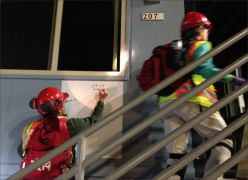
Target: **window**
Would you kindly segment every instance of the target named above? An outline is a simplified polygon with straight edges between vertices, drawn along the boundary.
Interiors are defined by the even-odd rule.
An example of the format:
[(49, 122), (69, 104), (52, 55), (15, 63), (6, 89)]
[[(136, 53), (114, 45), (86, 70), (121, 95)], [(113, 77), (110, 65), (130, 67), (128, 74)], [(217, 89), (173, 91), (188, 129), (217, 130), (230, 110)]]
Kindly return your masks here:
[[(92, 3), (92, 1), (78, 1), (74, 2), (70, 1), (65, 1), (64, 6), (62, 22), (59, 59), (59, 70), (76, 70), (109, 71), (113, 71), (113, 64), (112, 60), (113, 58), (114, 26), (114, 1), (101, 1), (96, 3)], [(97, 15), (95, 14), (97, 11)]]
[(127, 60), (125, 44), (125, 10), (126, 6), (125, 1), (121, 0), (48, 0), (22, 1), (24, 0), (5, 0), (1, 2), (1, 63), (0, 61), (1, 74), (10, 74), (39, 75), (71, 77), (113, 76), (124, 76), (125, 66)]
[(50, 1), (13, 1), (5, 0), (1, 2), (1, 62), (0, 60), (1, 69), (28, 69), (45, 70), (49, 67), (47, 63), (49, 56), (52, 22), (54, 7), (53, 5), (54, 3)]

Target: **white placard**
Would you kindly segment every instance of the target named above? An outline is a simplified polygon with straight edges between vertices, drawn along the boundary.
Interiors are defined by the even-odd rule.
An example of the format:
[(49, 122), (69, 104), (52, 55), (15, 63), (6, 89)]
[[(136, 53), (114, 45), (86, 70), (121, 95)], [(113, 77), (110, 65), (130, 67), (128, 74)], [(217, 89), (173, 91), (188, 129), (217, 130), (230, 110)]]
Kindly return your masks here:
[(142, 13), (142, 20), (150, 21), (155, 20), (155, 21), (158, 20), (164, 20), (164, 13), (159, 13), (149, 12), (145, 12), (147, 13)]
[[(70, 94), (69, 98), (67, 99), (72, 100), (66, 103), (66, 113), (68, 114), (68, 118), (76, 117), (81, 118), (90, 116), (94, 109), (96, 105), (97, 101), (97, 95), (100, 89), (105, 89), (108, 94), (107, 98), (104, 100), (105, 104), (103, 113), (103, 117), (107, 115), (111, 112), (115, 110), (123, 105), (123, 82), (113, 81), (62, 81), (62, 91)], [(99, 148), (105, 142), (114, 135), (118, 135), (122, 133), (122, 117), (120, 117), (114, 121), (102, 128), (86, 138), (86, 155), (92, 152), (95, 148)], [(121, 154), (120, 155), (121, 146), (108, 154), (104, 157), (120, 158)]]

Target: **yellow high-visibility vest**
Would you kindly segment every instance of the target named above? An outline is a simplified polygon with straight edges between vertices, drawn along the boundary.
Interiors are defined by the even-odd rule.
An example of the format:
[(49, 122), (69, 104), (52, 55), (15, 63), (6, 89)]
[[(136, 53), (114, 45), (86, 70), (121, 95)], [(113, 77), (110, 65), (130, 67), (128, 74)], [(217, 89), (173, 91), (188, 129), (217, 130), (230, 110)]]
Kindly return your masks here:
[[(199, 85), (206, 80), (206, 79), (201, 76), (202, 75), (193, 74), (192, 77), (192, 81), (190, 80), (187, 81), (178, 88), (175, 92), (168, 96), (160, 96), (159, 99), (159, 103), (161, 103), (165, 102), (169, 100), (177, 99), (178, 98), (184, 94), (188, 93), (192, 90), (194, 86), (197, 86)], [(211, 85), (196, 96), (193, 97), (188, 100), (189, 102), (193, 102), (199, 104), (203, 106), (209, 107), (218, 101), (215, 87), (212, 85)], [(192, 83), (193, 80), (194, 85)]]

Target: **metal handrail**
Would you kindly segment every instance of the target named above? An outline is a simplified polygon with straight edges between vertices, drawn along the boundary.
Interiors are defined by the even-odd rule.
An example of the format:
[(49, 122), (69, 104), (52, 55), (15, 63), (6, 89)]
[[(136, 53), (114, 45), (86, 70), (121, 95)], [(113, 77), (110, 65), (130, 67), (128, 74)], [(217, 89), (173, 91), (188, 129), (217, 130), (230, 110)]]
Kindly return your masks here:
[(248, 154), (248, 145), (247, 145), (241, 149), (241, 150), (236, 153), (229, 159), (222, 164), (213, 171), (203, 178), (203, 180), (210, 180), (217, 179), (220, 175), (224, 173), (229, 169), (235, 164), (236, 164), (242, 160), (246, 158), (247, 158)]
[(199, 114), (195, 117), (189, 121), (186, 122), (181, 126), (174, 131), (170, 133), (165, 137), (161, 140), (147, 148), (138, 155), (133, 158), (115, 170), (115, 172), (111, 174), (112, 175), (106, 177), (106, 179), (110, 180), (119, 178), (120, 177), (127, 172), (150, 156), (158, 151), (166, 145), (170, 143), (170, 142), (184, 133), (194, 126), (200, 123), (200, 122), (219, 109), (235, 99), (241, 94), (242, 94), (247, 91), (248, 91), (248, 82), (247, 84), (243, 86), (236, 91), (231, 95), (229, 95), (225, 97), (220, 101), (215, 104), (210, 108)]
[(246, 55), (240, 58), (225, 68), (214, 76), (205, 81), (199, 86), (198, 86), (191, 91), (173, 102), (169, 103), (165, 108), (161, 110), (156, 113), (151, 117), (144, 119), (142, 123), (140, 123), (133, 127), (128, 131), (123, 134), (113, 143), (105, 145), (105, 148), (103, 147), (95, 153), (90, 156), (83, 161), (82, 163), (82, 167), (85, 167), (109, 152), (123, 143), (127, 140), (146, 128), (156, 121), (156, 120), (160, 118), (172, 110), (179, 105), (185, 102), (192, 97), (196, 95), (212, 84), (225, 76), (225, 74), (229, 73), (236, 69), (238, 67), (248, 62), (248, 54), (246, 54)]
[[(137, 128), (134, 129), (136, 130), (133, 130), (134, 128), (128, 131), (127, 133), (123, 134), (123, 136), (116, 141), (118, 142), (114, 144), (112, 143), (105, 146), (106, 148), (101, 147), (101, 148), (96, 150), (94, 154), (90, 154), (92, 155), (88, 157), (90, 158), (86, 158), (86, 160), (82, 162), (82, 167), (85, 167), (103, 156), (104, 155), (111, 151), (111, 150), (115, 148), (124, 142), (128, 139), (136, 134), (141, 130), (142, 130), (159, 118), (163, 116), (164, 114), (162, 115), (158, 114), (154, 114), (153, 117), (149, 118), (149, 120), (148, 119), (144, 120), (144, 121), (148, 120), (149, 121), (150, 120), (147, 125), (144, 126), (146, 127), (142, 127), (142, 125), (138, 124), (139, 129)], [(178, 102), (172, 106), (171, 107), (168, 111), (168, 112), (173, 109), (182, 102), (180, 101)], [(230, 66), (234, 66), (234, 63), (230, 65)], [(164, 84), (164, 82), (161, 82), (161, 84)], [(164, 111), (160, 113), (165, 113)], [(242, 58), (239, 60), (238, 60), (239, 62)], [(200, 92), (201, 90), (197, 91)], [(189, 96), (187, 99), (190, 98)], [(234, 67), (233, 71), (235, 69)], [(202, 90), (204, 89), (203, 87)]]
[(188, 73), (208, 59), (219, 53), (239, 40), (244, 37), (247, 36), (248, 32), (248, 28), (246, 28), (230, 38), (216, 47), (208, 53), (199, 58), (199, 60), (191, 63), (187, 66), (183, 68), (172, 76), (164, 80), (159, 84), (149, 90), (142, 95), (132, 101), (126, 105), (120, 108), (113, 112), (101, 121), (96, 124), (90, 128), (80, 133), (73, 137), (69, 140), (53, 150), (52, 150), (47, 154), (36, 161), (24, 169), (14, 174), (7, 179), (19, 179), (23, 177), (32, 171), (48, 161), (56, 156), (60, 153), (67, 149), (69, 147), (79, 142), (82, 136), (86, 137), (88, 136), (97, 130), (103, 127), (114, 120), (118, 117), (134, 107), (144, 101), (145, 99), (159, 91), (187, 73)]
[[(135, 135), (139, 132), (147, 127), (167, 113), (169, 112), (180, 104), (184, 102), (188, 99), (197, 94), (207, 87), (223, 77), (225, 74), (229, 73), (238, 67), (244, 64), (248, 61), (248, 56), (246, 53), (246, 55), (240, 58), (222, 70), (222, 72), (217, 73), (215, 76), (207, 80), (199, 86), (183, 97), (182, 97), (173, 103), (170, 103), (165, 109), (161, 110), (157, 113), (150, 117), (144, 120), (144, 123), (141, 123), (134, 127), (132, 129), (125, 133), (114, 142), (108, 144), (103, 147), (98, 151), (82, 162), (82, 167), (85, 167), (101, 157), (123, 143), (127, 140)], [(111, 179), (114, 174), (117, 174), (119, 169), (124, 168), (125, 170), (121, 169), (122, 173), (126, 172), (138, 164), (133, 164), (131, 165), (126, 163), (115, 171), (115, 173), (111, 175), (111, 177), (108, 176), (107, 179)], [(131, 161), (137, 163), (137, 159), (139, 159), (139, 160), (143, 157), (145, 153), (141, 153), (136, 160)], [(234, 96), (234, 94), (233, 94), (231, 99), (237, 98), (240, 94), (238, 96)], [(246, 86), (245, 90), (243, 90), (241, 94), (247, 91), (247, 86)], [(183, 132), (177, 132), (178, 136)], [(69, 177), (64, 174), (64, 175), (60, 177)], [(116, 176), (114, 179), (120, 176)], [(217, 110), (216, 108), (215, 111)]]
[[(171, 166), (166, 169), (153, 178), (153, 179), (160, 180), (165, 179), (169, 177), (196, 158), (200, 156), (201, 154), (205, 152), (216, 144), (227, 136), (229, 135), (236, 130), (246, 123), (248, 122), (248, 113), (246, 113), (230, 124), (221, 131), (211, 138), (201, 144), (195, 148), (188, 154), (187, 154), (180, 159)], [(248, 89), (248, 84), (247, 87)]]
[[(132, 137), (137, 134), (142, 130), (146, 128), (160, 118), (172, 110), (179, 105), (185, 102), (192, 97), (196, 95), (206, 88), (210, 86), (212, 84), (225, 76), (225, 74), (232, 72), (234, 70), (247, 62), (248, 62), (248, 54), (247, 54), (245, 55), (226, 67), (222, 71), (218, 73), (214, 76), (210, 78), (205, 81), (199, 86), (198, 86), (191, 91), (173, 102), (169, 103), (165, 108), (159, 111), (152, 116), (147, 118), (143, 120), (145, 122), (140, 123), (132, 128), (128, 131), (121, 135), (121, 137), (118, 137), (116, 141), (110, 143), (105, 145), (106, 146), (102, 147), (93, 154), (84, 160), (80, 166), (85, 167), (93, 162), (123, 143)], [(126, 173), (128, 168), (129, 170), (135, 166), (136, 165), (130, 165), (130, 167), (125, 167), (126, 171), (125, 170)], [(117, 168), (114, 174), (115, 174), (119, 173)], [(62, 177), (68, 177), (65, 173)], [(137, 158), (145, 157), (142, 155)], [(134, 160), (132, 161), (138, 163), (136, 162), (138, 161)], [(178, 132), (179, 135), (182, 132)], [(123, 166), (120, 167), (124, 167), (124, 164)]]

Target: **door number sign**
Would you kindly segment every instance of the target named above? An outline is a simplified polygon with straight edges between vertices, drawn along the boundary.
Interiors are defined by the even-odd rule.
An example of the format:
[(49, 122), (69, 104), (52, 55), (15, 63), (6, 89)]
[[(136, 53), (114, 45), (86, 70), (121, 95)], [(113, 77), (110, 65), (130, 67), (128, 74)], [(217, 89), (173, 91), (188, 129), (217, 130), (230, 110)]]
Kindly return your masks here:
[(149, 21), (156, 20), (154, 21), (159, 20), (164, 20), (164, 13), (153, 13), (149, 12), (151, 13), (142, 13), (142, 20)]

